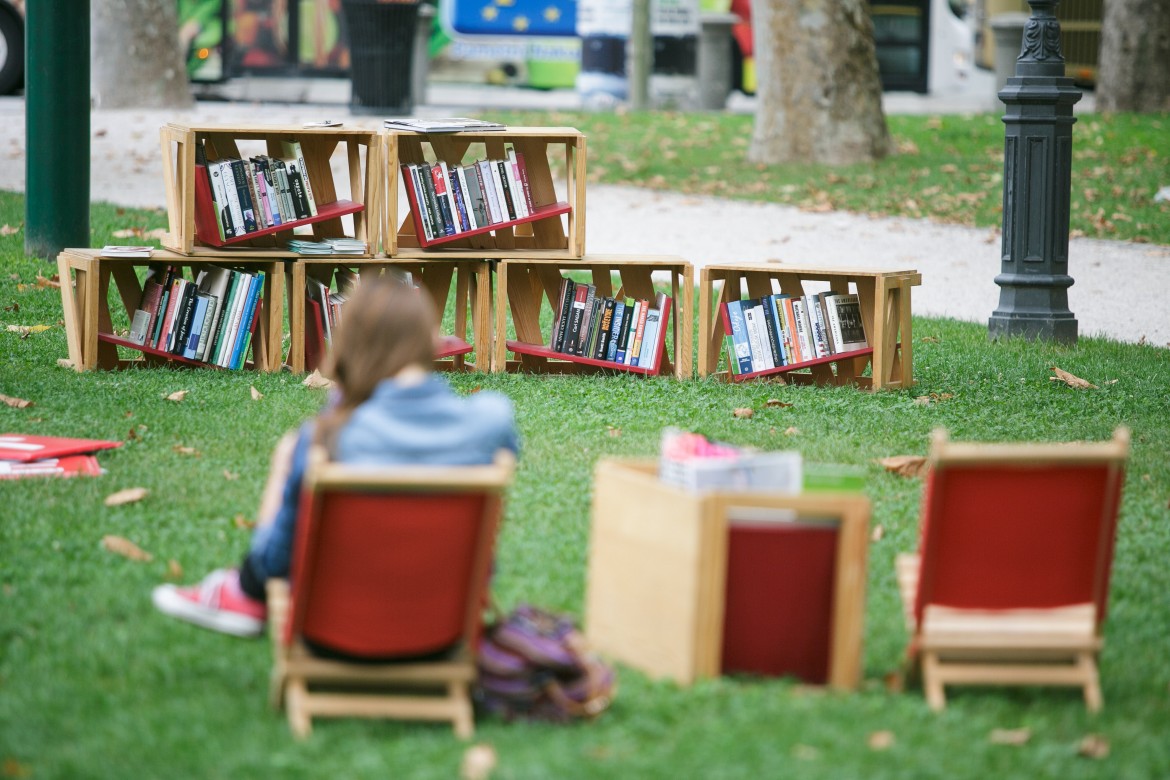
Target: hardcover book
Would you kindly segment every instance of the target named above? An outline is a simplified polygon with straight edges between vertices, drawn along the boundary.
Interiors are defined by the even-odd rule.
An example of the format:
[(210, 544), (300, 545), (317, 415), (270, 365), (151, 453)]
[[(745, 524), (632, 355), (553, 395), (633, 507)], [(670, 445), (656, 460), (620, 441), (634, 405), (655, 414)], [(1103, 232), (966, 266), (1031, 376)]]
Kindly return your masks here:
[(845, 352), (864, 349), (869, 346), (865, 333), (858, 296), (854, 294), (837, 294), (828, 297), (827, 302), (830, 308), (830, 312), (835, 312), (840, 332), (840, 352)]
[(96, 452), (100, 450), (121, 447), (121, 442), (115, 441), (32, 435), (16, 433), (0, 434), (0, 460), (23, 462)]
[(310, 179), (300, 141), (292, 141), (282, 141), (282, 145), (284, 156), (295, 162), (299, 174), (308, 212), (307, 216), (316, 216), (318, 212), (316, 201), (314, 197)]

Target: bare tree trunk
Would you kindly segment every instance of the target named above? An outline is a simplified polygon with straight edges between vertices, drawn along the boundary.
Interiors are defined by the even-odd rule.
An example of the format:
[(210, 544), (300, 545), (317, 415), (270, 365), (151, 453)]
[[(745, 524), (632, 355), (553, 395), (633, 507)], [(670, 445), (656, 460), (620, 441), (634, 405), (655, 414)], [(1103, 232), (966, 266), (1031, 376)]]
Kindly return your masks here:
[(765, 163), (804, 161), (844, 164), (881, 158), (888, 152), (890, 143), (881, 101), (881, 90), (874, 44), (872, 22), (866, 0), (754, 0), (752, 8), (759, 95), (749, 160)]
[(1151, 113), (1170, 110), (1170, 0), (1108, 0), (1105, 5), (1101, 39), (1096, 96), (1097, 107), (1104, 111), (1130, 111)]
[(164, 0), (91, 0), (91, 42), (92, 62), (91, 87), (95, 108), (185, 108), (192, 105), (183, 53), (179, 44), (177, 3)]

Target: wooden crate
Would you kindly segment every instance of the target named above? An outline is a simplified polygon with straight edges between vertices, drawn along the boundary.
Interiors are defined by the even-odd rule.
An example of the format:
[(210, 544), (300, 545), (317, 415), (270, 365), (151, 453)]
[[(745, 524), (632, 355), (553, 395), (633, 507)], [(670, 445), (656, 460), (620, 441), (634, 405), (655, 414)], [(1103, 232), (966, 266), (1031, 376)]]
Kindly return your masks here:
[[(714, 375), (727, 380), (760, 377), (795, 383), (850, 384), (869, 389), (910, 387), (913, 383), (910, 293), (911, 287), (921, 284), (921, 275), (914, 270), (884, 270), (857, 268), (793, 267), (782, 264), (714, 264), (702, 268), (700, 274), (698, 373), (700, 377)], [(838, 293), (858, 293), (869, 349), (840, 356), (832, 356), (739, 377), (718, 370), (724, 332), (719, 312), (720, 305), (731, 300), (760, 297), (778, 292), (796, 296), (805, 295), (805, 282), (818, 284)], [(871, 376), (862, 374), (872, 364)]]
[[(270, 228), (217, 247), (218, 235), (213, 239), (197, 236), (195, 154), (197, 144), (203, 143), (209, 160), (245, 157), (260, 153), (282, 158), (281, 141), (292, 140), (300, 142), (320, 215), (293, 224), (308, 226), (295, 237), (314, 240), (350, 236), (366, 242), (369, 257), (375, 252), (378, 240), (382, 142), (378, 132), (353, 128), (307, 128), (296, 126), (266, 126), (190, 125), (171, 123), (160, 128), (169, 228), (161, 243), (168, 249), (188, 255), (237, 257), (250, 251), (269, 257), (299, 257), (285, 249), (286, 242), (295, 235), (287, 228)], [(345, 176), (336, 176), (332, 163), (337, 162)], [(346, 229), (345, 218), (352, 219), (352, 230)]]
[[(58, 266), (69, 358), (75, 370), (118, 369), (141, 364), (209, 365), (132, 344), (114, 333), (109, 300), (110, 280), (114, 280), (119, 299), (130, 321), (141, 299), (142, 287), (134, 268), (154, 263), (180, 265), (192, 272), (201, 266), (218, 265), (265, 272), (265, 277), (260, 299), (262, 308), (251, 343), (252, 355), (251, 368), (264, 371), (277, 371), (281, 369), (284, 283), (283, 262), (270, 257), (234, 256), (230, 259), (196, 258), (163, 250), (156, 250), (151, 258), (101, 258), (99, 249), (66, 249), (58, 255)], [(119, 345), (142, 353), (142, 359), (130, 360), (119, 358)]]
[(715, 492), (698, 494), (659, 481), (653, 460), (602, 459), (596, 466), (587, 580), (585, 631), (593, 646), (603, 654), (655, 677), (666, 677), (684, 684), (723, 673), (724, 663), (725, 602), (729, 574), (728, 553), (733, 532), (729, 517), (741, 511), (791, 511), (798, 519), (825, 519), (837, 522), (830, 615), (821, 617), (831, 626), (825, 665), (829, 687), (852, 690), (860, 683), (870, 501), (861, 494), (831, 493), (799, 494)]
[[(384, 259), (369, 260), (305, 257), (287, 265), (290, 343), (288, 363), (293, 372), (306, 371), (306, 284), (310, 276), (329, 284), (337, 267), (347, 267), (357, 270), (359, 278), (369, 274), (379, 274), (391, 268), (410, 273), (415, 283), (430, 294), (440, 319), (447, 308), (452, 281), (455, 285), (453, 333), (446, 337), (436, 368), (459, 371), (471, 367), (483, 371), (489, 370), (492, 353), (491, 296), (491, 270), (488, 262), (475, 260), (420, 259), (410, 260)], [(465, 356), (474, 349), (474, 362), (469, 364)], [(468, 325), (472, 339), (468, 343)]]
[[(558, 301), (562, 274), (577, 271), (588, 271), (599, 295), (613, 297), (616, 293), (631, 298), (653, 300), (655, 296), (653, 273), (670, 276), (671, 317), (668, 323), (673, 354), (668, 353), (663, 345), (659, 373), (672, 373), (679, 379), (692, 377), (693, 305), (694, 271), (690, 263), (676, 256), (614, 255), (587, 255), (577, 261), (551, 258), (506, 259), (497, 264), (495, 355), (492, 362), (492, 371), (514, 370), (547, 373), (590, 373), (607, 368), (597, 361), (577, 360), (570, 356), (546, 351), (531, 350), (539, 354), (519, 354), (516, 360), (508, 361), (508, 312), (516, 335), (513, 345), (543, 345), (548, 343), (547, 327), (541, 330), (541, 310), (551, 311)], [(614, 286), (614, 273), (618, 276), (619, 286)], [(619, 365), (610, 370), (623, 370)]]
[[(474, 259), (497, 258), (579, 258), (585, 253), (585, 214), (586, 138), (577, 129), (565, 127), (511, 127), (501, 131), (424, 134), (402, 131), (386, 131), (384, 153), (386, 176), (381, 249), (387, 256), (401, 258), (438, 257)], [(525, 157), (533, 203), (541, 213), (508, 227), (498, 226), (424, 247), (410, 209), (399, 223), (400, 198), (405, 191), (400, 164), (444, 161), (450, 164), (466, 164), (479, 159), (503, 159), (506, 145), (513, 147)], [(550, 154), (555, 156), (556, 164), (550, 164)]]

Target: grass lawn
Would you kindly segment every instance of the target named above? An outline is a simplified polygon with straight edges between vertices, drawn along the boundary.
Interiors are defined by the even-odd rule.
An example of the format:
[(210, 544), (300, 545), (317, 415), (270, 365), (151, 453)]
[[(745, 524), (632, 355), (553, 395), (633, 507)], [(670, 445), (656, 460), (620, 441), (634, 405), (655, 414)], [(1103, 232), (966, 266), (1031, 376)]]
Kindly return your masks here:
[[(1075, 349), (1019, 342), (988, 344), (985, 326), (919, 318), (914, 321), (915, 389), (893, 392), (615, 377), (576, 378), (467, 374), (451, 377), (457, 391), (500, 390), (514, 400), (524, 445), (499, 544), (495, 596), (504, 607), (525, 599), (582, 617), (592, 469), (599, 456), (653, 454), (666, 424), (703, 432), (717, 439), (767, 449), (799, 449), (807, 460), (863, 467), (880, 537), (870, 545), (863, 689), (848, 695), (813, 692), (784, 680), (718, 679), (683, 689), (622, 667), (616, 705), (596, 723), (564, 727), (479, 720), (476, 739), (498, 752), (497, 778), (610, 777), (1063, 777), (1138, 778), (1170, 776), (1170, 653), (1170, 566), (1170, 401), (1167, 350), (1082, 337)], [(150, 605), (150, 589), (173, 577), (189, 582), (214, 567), (236, 562), (245, 549), (270, 450), (281, 434), (318, 410), (325, 396), (291, 374), (152, 369), (78, 374), (55, 363), (67, 352), (58, 290), (36, 282), (57, 268), (22, 256), (23, 234), (0, 235), (0, 394), (34, 402), (23, 409), (0, 404), (0, 431), (118, 439), (124, 446), (99, 456), (106, 476), (0, 482), (0, 778), (456, 777), (465, 747), (443, 726), (350, 720), (320, 722), (308, 742), (294, 742), (282, 715), (266, 709), (266, 685), (272, 658), (266, 643), (230, 639), (162, 617)], [(1102, 666), (1105, 710), (1090, 717), (1074, 691), (978, 689), (956, 692), (943, 715), (931, 714), (918, 690), (891, 693), (882, 680), (898, 667), (905, 639), (892, 568), (894, 554), (915, 547), (921, 482), (888, 474), (873, 461), (886, 455), (925, 454), (930, 429), (945, 425), (957, 440), (1105, 439), (1120, 422), (1133, 429), (1132, 460), (1125, 487)], [(162, 215), (98, 205), (92, 209), (93, 244), (115, 243), (110, 231), (128, 225), (161, 226)], [(134, 562), (101, 549), (105, 535), (125, 536), (155, 556), (151, 562)], [(22, 222), (23, 198), (0, 192), (0, 226)], [(103, 497), (136, 485), (151, 491), (142, 502), (109, 508)], [(1078, 391), (1050, 379), (1053, 365), (1093, 382), (1099, 389)], [(1077, 746), (1092, 733), (1110, 746), (1104, 758), (1081, 757)], [(989, 737), (996, 729), (1027, 729), (1025, 745), (997, 744)], [(876, 731), (894, 735), (886, 750), (868, 746)], [(50, 325), (25, 337), (6, 326)], [(733, 417), (736, 407), (753, 407), (751, 420)], [(181, 403), (164, 399), (175, 390), (189, 391)], [(765, 407), (771, 397), (791, 406)]]

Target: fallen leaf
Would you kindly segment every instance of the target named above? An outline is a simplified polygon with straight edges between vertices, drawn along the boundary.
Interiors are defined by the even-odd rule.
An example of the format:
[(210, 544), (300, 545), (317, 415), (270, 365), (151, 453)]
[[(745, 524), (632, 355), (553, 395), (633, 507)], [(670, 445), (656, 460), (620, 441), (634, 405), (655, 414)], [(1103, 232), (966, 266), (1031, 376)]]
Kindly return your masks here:
[(0, 401), (10, 407), (17, 408), (26, 408), (33, 405), (33, 402), (23, 399), (12, 397), (6, 395), (0, 394)]
[(32, 771), (29, 767), (18, 762), (17, 760), (10, 757), (6, 757), (0, 770), (4, 778), (24, 778), (32, 776)]
[(900, 455), (883, 458), (876, 461), (887, 470), (905, 477), (917, 477), (924, 476), (930, 468), (927, 459), (923, 456)]
[(46, 325), (35, 325), (31, 326), (21, 325), (8, 325), (5, 329), (9, 332), (18, 333), (21, 339), (26, 339), (29, 335), (50, 330), (52, 326)]
[(895, 694), (900, 694), (904, 692), (905, 688), (905, 675), (899, 671), (893, 671), (884, 675), (882, 682), (887, 692)]
[(172, 449), (179, 454), (188, 455), (196, 457), (200, 457), (201, 453), (196, 449), (192, 447), (175, 444)]
[(180, 402), (184, 400), (188, 392), (187, 390), (183, 390), (179, 391), (176, 391), (166, 396), (166, 400), (169, 400), (175, 402)]
[(1061, 381), (1075, 389), (1098, 389), (1096, 385), (1067, 372), (1057, 367), (1050, 368), (1057, 375), (1049, 378), (1052, 381)]
[(231, 472), (227, 470), (223, 470), (223, 475), (226, 480), (233, 481), (239, 478), (239, 474)]
[(1109, 755), (1110, 749), (1109, 743), (1103, 736), (1096, 734), (1087, 734), (1080, 742), (1078, 748), (1078, 755), (1085, 757), (1099, 760), (1105, 758)]
[(742, 419), (750, 419), (754, 414), (753, 409), (748, 407), (741, 407), (733, 410), (733, 416)]
[(328, 379), (322, 376), (319, 371), (315, 369), (312, 373), (308, 375), (302, 384), (311, 388), (328, 388), (332, 386), (332, 382)]
[(622, 429), (614, 426), (607, 426), (607, 434), (611, 437), (616, 438), (622, 436)]
[(141, 487), (134, 487), (125, 489), (111, 494), (105, 498), (104, 503), (106, 506), (111, 507), (137, 502), (145, 498), (149, 491)]
[(819, 751), (814, 747), (798, 743), (793, 746), (792, 753), (795, 758), (806, 761), (815, 760), (819, 757)]
[(161, 240), (165, 238), (168, 231), (164, 228), (157, 228), (145, 232), (142, 234), (144, 238)]
[(1030, 740), (1032, 733), (1029, 728), (1021, 728), (1017, 729), (994, 729), (989, 733), (988, 740), (992, 744), (1018, 746), (1022, 746)]
[(263, 394), (258, 391), (254, 386), (250, 386), (250, 393), (253, 401), (257, 401), (263, 398)]
[(6, 224), (0, 227), (0, 236), (4, 236), (13, 235), (20, 232), (20, 228)]
[(917, 406), (928, 406), (931, 402), (932, 399), (928, 396), (919, 396), (914, 399), (913, 403)]
[(873, 528), (871, 535), (871, 541), (876, 542), (880, 541), (884, 535), (884, 528), (880, 523)]
[(142, 235), (145, 229), (137, 227), (135, 228), (130, 228), (114, 231), (111, 235), (118, 238), (136, 237)]
[(38, 273), (36, 283), (38, 288), (59, 288), (60, 284), (58, 275), (54, 274), (51, 278), (47, 278), (39, 274)]
[(167, 566), (167, 578), (173, 580), (181, 580), (183, 577), (183, 570), (181, 565), (174, 559), (169, 559)]
[(233, 519), (233, 523), (236, 528), (247, 530), (253, 529), (256, 525), (255, 521), (249, 519), (241, 514), (237, 514)]
[(20, 311), (20, 307), (19, 303), (13, 303), (12, 305), (4, 307), (4, 311), (9, 312), (17, 313)]
[(135, 561), (150, 561), (154, 558), (151, 554), (143, 550), (131, 541), (119, 536), (107, 535), (102, 538), (102, 546), (109, 551)]
[(798, 428), (790, 426), (784, 430), (784, 436), (796, 436), (801, 434)]
[(871, 750), (882, 751), (886, 750), (893, 746), (895, 739), (894, 733), (885, 729), (880, 731), (872, 732), (867, 739), (867, 745)]
[(470, 747), (464, 753), (461, 765), (460, 774), (461, 780), (487, 780), (497, 764), (497, 754), (492, 746), (485, 744), (478, 744)]
[(73, 369), (74, 365), (73, 361), (67, 358), (59, 358), (56, 362), (58, 366), (66, 368)]
[(938, 343), (940, 338), (931, 336), (928, 336), (920, 338), (920, 342), (925, 343)]
[(772, 398), (774, 399), (768, 399), (765, 403), (765, 407), (770, 408), (788, 408), (793, 406), (793, 404), (784, 402), (778, 399)]

